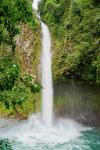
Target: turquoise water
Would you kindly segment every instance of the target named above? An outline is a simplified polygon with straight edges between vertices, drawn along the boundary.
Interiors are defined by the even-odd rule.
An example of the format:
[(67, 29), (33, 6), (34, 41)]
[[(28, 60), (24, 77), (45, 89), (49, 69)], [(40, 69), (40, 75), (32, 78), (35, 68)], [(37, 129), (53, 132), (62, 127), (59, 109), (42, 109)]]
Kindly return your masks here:
[[(26, 144), (24, 141), (24, 143), (17, 140), (10, 140), (11, 144), (12, 150), (100, 150), (100, 131), (98, 130), (99, 131), (95, 130), (90, 130), (92, 131), (88, 131), (82, 132), (82, 135), (68, 142), (62, 143), (56, 143), (56, 144), (52, 142), (53, 143), (48, 144), (50, 143), (42, 143), (38, 141), (36, 142), (35, 143), (33, 138), (33, 145), (31, 142), (31, 146), (29, 142), (29, 145), (27, 141)], [(4, 150), (9, 150), (7, 149), (1, 149)]]

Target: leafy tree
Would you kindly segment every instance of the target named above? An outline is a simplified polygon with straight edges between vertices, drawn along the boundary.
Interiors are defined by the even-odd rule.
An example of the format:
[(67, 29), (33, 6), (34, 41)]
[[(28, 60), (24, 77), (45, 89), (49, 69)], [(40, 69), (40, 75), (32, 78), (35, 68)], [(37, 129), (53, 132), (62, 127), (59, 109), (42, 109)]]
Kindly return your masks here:
[(8, 57), (3, 59), (0, 61), (0, 89), (1, 91), (6, 90), (11, 90), (19, 76), (19, 68), (18, 64), (17, 64), (9, 58)]
[[(43, 3), (40, 8), (42, 17), (44, 22), (46, 22), (49, 26), (52, 33), (53, 43), (54, 56), (53, 57), (54, 64), (53, 65), (53, 70), (55, 78), (63, 77), (68, 78), (72, 78), (72, 76), (79, 79), (87, 81), (91, 83), (100, 83), (100, 65), (99, 67), (100, 61), (100, 45), (99, 47), (100, 40), (99, 36), (100, 32), (100, 2), (97, 0), (74, 0), (76, 1), (70, 0), (54, 0), (56, 1), (50, 0), (43, 0)], [(52, 12), (51, 10), (50, 8), (52, 8)]]
[(33, 29), (35, 25), (35, 21), (34, 17), (35, 18), (32, 12), (32, 8), (31, 3), (27, 0), (1, 0), (0, 3), (0, 44), (5, 43), (12, 46), (12, 50), (14, 54), (15, 48), (15, 41), (14, 37), (20, 32), (19, 25), (20, 22), (27, 23), (31, 25)]
[(15, 63), (12, 59), (7, 57), (8, 58), (6, 58), (1, 61), (0, 78), (0, 101), (4, 103), (7, 109), (11, 108), (10, 107), (14, 109), (15, 111), (17, 106), (21, 106), (24, 102), (32, 97), (32, 93), (35, 93), (40, 91), (41, 89), (41, 85), (38, 83), (34, 82), (34, 78), (30, 75), (26, 75), (22, 76), (20, 73), (20, 70), (18, 64)]

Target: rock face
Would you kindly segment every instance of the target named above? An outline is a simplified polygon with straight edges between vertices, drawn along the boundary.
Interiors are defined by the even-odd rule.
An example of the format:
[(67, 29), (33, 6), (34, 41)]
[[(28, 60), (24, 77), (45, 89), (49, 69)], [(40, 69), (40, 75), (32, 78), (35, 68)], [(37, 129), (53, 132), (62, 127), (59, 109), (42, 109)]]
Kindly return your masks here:
[(21, 24), (20, 26), (21, 30), (20, 34), (15, 38), (17, 38), (16, 43), (16, 55), (17, 61), (18, 61), (20, 65), (21, 71), (23, 73), (35, 74), (38, 79), (39, 73), (39, 69), (38, 69), (40, 58), (40, 46), (41, 48), (40, 39), (40, 27), (38, 26), (36, 30), (33, 31), (29, 26), (25, 24)]

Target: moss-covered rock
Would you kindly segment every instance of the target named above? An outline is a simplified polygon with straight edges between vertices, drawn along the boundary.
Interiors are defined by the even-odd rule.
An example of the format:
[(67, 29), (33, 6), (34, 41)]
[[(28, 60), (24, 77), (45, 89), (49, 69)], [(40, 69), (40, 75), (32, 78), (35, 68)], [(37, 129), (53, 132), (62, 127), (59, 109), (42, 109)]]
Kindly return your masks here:
[(21, 71), (23, 74), (26, 73), (28, 73), (36, 75), (37, 77), (39, 76), (39, 72), (37, 71), (39, 71), (38, 67), (40, 62), (40, 56), (41, 44), (40, 40), (41, 34), (40, 26), (38, 23), (36, 29), (34, 30), (29, 26), (27, 25), (29, 24), (21, 24), (20, 26), (21, 30), (20, 34), (16, 37), (17, 41), (16, 39), (16, 56), (15, 54), (17, 61), (18, 61), (20, 65)]

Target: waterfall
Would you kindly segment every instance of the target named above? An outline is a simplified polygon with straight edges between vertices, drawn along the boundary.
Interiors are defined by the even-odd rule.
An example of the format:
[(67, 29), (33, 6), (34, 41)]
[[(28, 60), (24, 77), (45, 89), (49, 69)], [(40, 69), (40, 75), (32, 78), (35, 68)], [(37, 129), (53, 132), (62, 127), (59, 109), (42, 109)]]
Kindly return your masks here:
[[(44, 24), (41, 20), (40, 23), (41, 21), (42, 35), (42, 58), (41, 62), (42, 74), (42, 87), (43, 85), (42, 94), (42, 114), (43, 120), (46, 126), (52, 126), (53, 110), (53, 92), (52, 75), (52, 71), (51, 67), (52, 63), (51, 58), (52, 60), (51, 55), (51, 39), (49, 30), (46, 24)], [(34, 0), (33, 5), (32, 5), (34, 10), (38, 11), (38, 2), (39, 4), (40, 0)], [(37, 14), (37, 15), (39, 18), (41, 17)]]
[(42, 25), (42, 35), (43, 33), (42, 42), (42, 83), (43, 87), (42, 96), (42, 105), (43, 119), (45, 123), (49, 126), (53, 125), (52, 124), (52, 119), (53, 111), (52, 113), (53, 103), (53, 95), (52, 80), (51, 62), (51, 50), (50, 52), (51, 47), (51, 43), (50, 34), (47, 26), (43, 23), (41, 23)]

